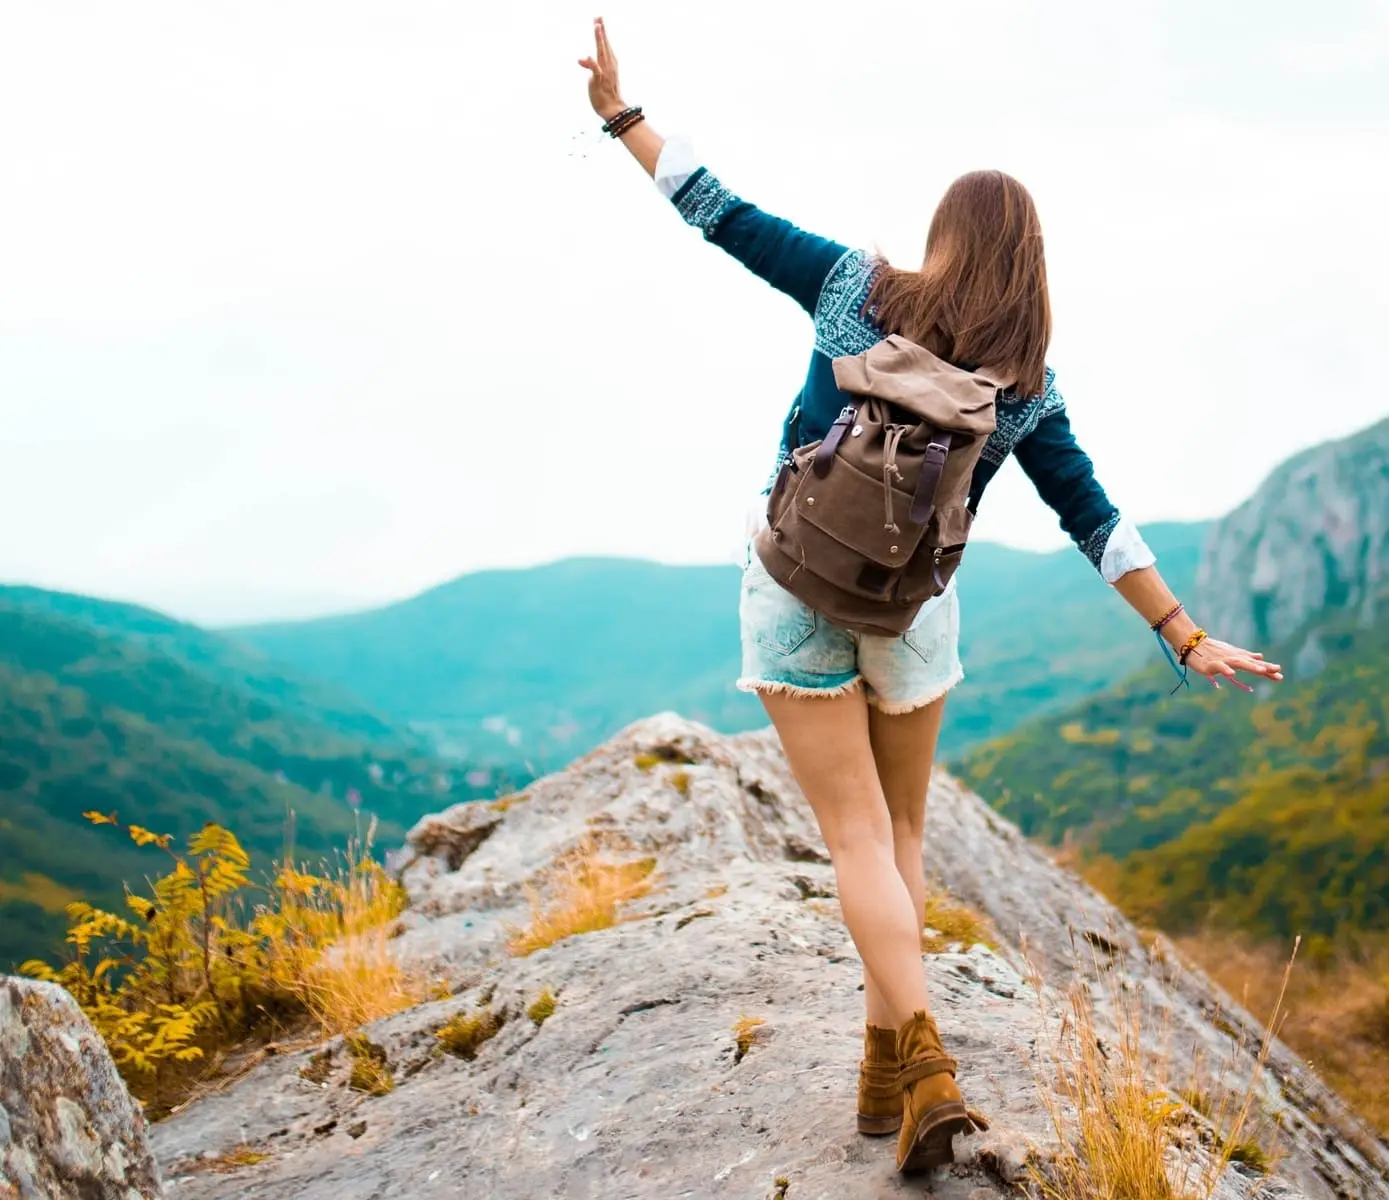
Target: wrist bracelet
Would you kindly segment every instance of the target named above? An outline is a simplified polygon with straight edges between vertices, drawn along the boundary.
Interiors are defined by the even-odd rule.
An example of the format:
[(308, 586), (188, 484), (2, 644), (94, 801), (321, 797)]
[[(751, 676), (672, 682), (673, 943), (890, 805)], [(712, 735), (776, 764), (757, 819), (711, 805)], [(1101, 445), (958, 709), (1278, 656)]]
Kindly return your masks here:
[(1184, 667), (1190, 655), (1208, 636), (1205, 630), (1197, 628), (1190, 636), (1177, 653), (1178, 662)]
[(614, 138), (620, 137), (622, 133), (643, 118), (643, 111), (641, 106), (627, 107), (602, 125), (602, 132), (607, 133)]
[(1150, 629), (1154, 632), (1158, 632), (1177, 616), (1184, 611), (1184, 605), (1179, 602), (1174, 607), (1161, 617), (1150, 624)]
[(619, 139), (637, 125), (646, 119), (643, 114), (639, 113), (617, 126), (611, 131), (610, 136), (615, 139)]

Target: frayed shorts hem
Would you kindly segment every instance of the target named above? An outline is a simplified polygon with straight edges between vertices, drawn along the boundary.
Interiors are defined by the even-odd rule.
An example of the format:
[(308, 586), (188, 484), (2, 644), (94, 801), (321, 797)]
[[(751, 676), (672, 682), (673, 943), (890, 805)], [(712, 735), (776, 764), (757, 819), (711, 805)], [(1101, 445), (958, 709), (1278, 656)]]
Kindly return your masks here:
[[(830, 699), (850, 694), (864, 687), (865, 680), (860, 676), (842, 684), (825, 687), (806, 687), (779, 681), (745, 677), (738, 680), (735, 686), (741, 691), (761, 695), (782, 695), (805, 699)], [(906, 701), (888, 701), (876, 694), (871, 688), (867, 689), (866, 701), (885, 715), (903, 715), (937, 702), (964, 679), (963, 669), (958, 669), (942, 683), (923, 695)]]
[(959, 669), (942, 684), (921, 696), (908, 701), (890, 702), (878, 696), (870, 690), (867, 699), (869, 704), (885, 715), (902, 715), (930, 705), (942, 699), (964, 679), (963, 669)]
[(762, 695), (785, 695), (797, 698), (834, 698), (850, 694), (862, 688), (864, 684), (864, 679), (860, 676), (841, 684), (824, 687), (806, 687), (779, 681), (745, 677), (737, 680), (736, 687), (740, 691)]

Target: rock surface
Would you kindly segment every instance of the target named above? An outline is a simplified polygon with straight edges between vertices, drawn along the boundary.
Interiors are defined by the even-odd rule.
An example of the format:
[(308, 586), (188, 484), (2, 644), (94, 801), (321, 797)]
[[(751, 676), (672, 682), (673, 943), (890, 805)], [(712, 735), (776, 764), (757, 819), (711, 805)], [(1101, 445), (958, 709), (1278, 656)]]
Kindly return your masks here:
[[(454, 994), (370, 1025), (365, 1032), (394, 1074), (394, 1091), (371, 1098), (347, 1086), (353, 1057), (344, 1042), (273, 1058), (220, 1094), (203, 1099), (155, 1128), (154, 1141), (174, 1196), (339, 1200), (468, 1196), (515, 1200), (543, 1197), (879, 1197), (925, 1195), (962, 1200), (1018, 1195), (1027, 1185), (1029, 1157), (1044, 1166), (1057, 1147), (1043, 1094), (1065, 989), (1078, 972), (1090, 977), (1102, 1021), (1109, 988), (1136, 994), (1165, 1014), (1171, 1061), (1222, 1063), (1235, 1083), (1251, 1076), (1257, 1027), (1199, 976), (1145, 948), (1137, 932), (1092, 891), (1050, 862), (1011, 826), (942, 774), (932, 787), (927, 867), (996, 926), (999, 950), (978, 945), (925, 956), (933, 1001), (969, 1101), (993, 1118), (990, 1132), (957, 1142), (958, 1163), (928, 1178), (901, 1179), (893, 1169), (891, 1141), (858, 1137), (852, 1119), (862, 1024), (861, 965), (838, 916), (834, 877), (809, 814), (770, 733), (723, 737), (669, 716), (637, 724), (584, 759), (504, 803), (462, 805), (419, 823), (397, 863), (412, 898), (398, 952), (449, 977)], [(1260, 1120), (1283, 1125), (1283, 1160), (1276, 1180), (1228, 1169), (1213, 1195), (1368, 1199), (1389, 1196), (1389, 1152), (1280, 1046), (1254, 1088)], [(612, 859), (656, 858), (655, 890), (629, 906), (626, 924), (570, 938), (521, 959), (506, 954), (508, 932), (529, 922), (531, 889), (559, 855), (595, 839)], [(484, 1010), (505, 1021), (469, 1060), (444, 1053), (435, 1032), (454, 1016)], [(1210, 1131), (1193, 1113), (1178, 1166), (1207, 1162)], [(222, 1175), (206, 1167), (240, 1149), (265, 1159)], [(558, 998), (553, 1015), (539, 1026), (526, 1012), (546, 988)], [(733, 1027), (744, 1018), (760, 1021), (741, 1050)]]
[(1315, 669), (1320, 654), (1315, 637), (1307, 637), (1307, 625), (1329, 615), (1344, 613), (1367, 625), (1372, 623), (1389, 587), (1389, 423), (1388, 419), (1349, 438), (1319, 446), (1298, 455), (1277, 469), (1251, 498), (1212, 529), (1198, 577), (1203, 619), (1222, 637), (1241, 645), (1286, 646), (1291, 638), (1303, 636), (1302, 646), (1292, 646), (1299, 670)]
[(150, 1200), (164, 1195), (158, 1170), (150, 1151), (143, 1114), (128, 1092), (99, 1036), (67, 992), (51, 984), (0, 976), (0, 1197), (4, 1200)]

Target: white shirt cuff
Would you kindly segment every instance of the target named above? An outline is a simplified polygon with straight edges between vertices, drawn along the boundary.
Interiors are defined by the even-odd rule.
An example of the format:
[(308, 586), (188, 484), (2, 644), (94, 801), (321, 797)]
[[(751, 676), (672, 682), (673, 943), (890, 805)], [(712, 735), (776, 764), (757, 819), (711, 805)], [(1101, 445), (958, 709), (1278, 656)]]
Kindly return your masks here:
[(677, 136), (666, 140), (658, 158), (654, 179), (657, 187), (667, 199), (672, 199), (679, 190), (702, 165), (690, 140)]
[(1125, 517), (1121, 516), (1118, 523), (1110, 535), (1105, 547), (1100, 566), (1100, 572), (1107, 583), (1114, 584), (1125, 574), (1155, 565), (1156, 557), (1144, 541), (1137, 527)]

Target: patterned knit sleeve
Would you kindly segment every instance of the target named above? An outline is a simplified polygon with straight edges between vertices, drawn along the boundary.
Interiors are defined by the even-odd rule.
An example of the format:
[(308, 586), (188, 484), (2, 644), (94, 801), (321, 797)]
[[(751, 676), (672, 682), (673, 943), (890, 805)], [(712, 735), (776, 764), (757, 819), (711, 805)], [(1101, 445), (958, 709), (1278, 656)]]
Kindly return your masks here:
[(1041, 399), (1041, 415), (1034, 429), (1020, 440), (1015, 449), (1016, 458), (1044, 501), (1057, 513), (1062, 527), (1105, 580), (1112, 584), (1128, 572), (1153, 565), (1156, 560), (1135, 526), (1118, 512), (1095, 477), (1092, 461), (1076, 441), (1052, 372), (1048, 369), (1046, 389)]
[(808, 313), (814, 315), (824, 281), (848, 248), (835, 242), (804, 231), (784, 219), (770, 215), (736, 196), (715, 176), (696, 161), (687, 142), (672, 140), (664, 146), (656, 171), (656, 184), (672, 201), (685, 222), (703, 231), (705, 238), (728, 253), (770, 285), (795, 299)]

